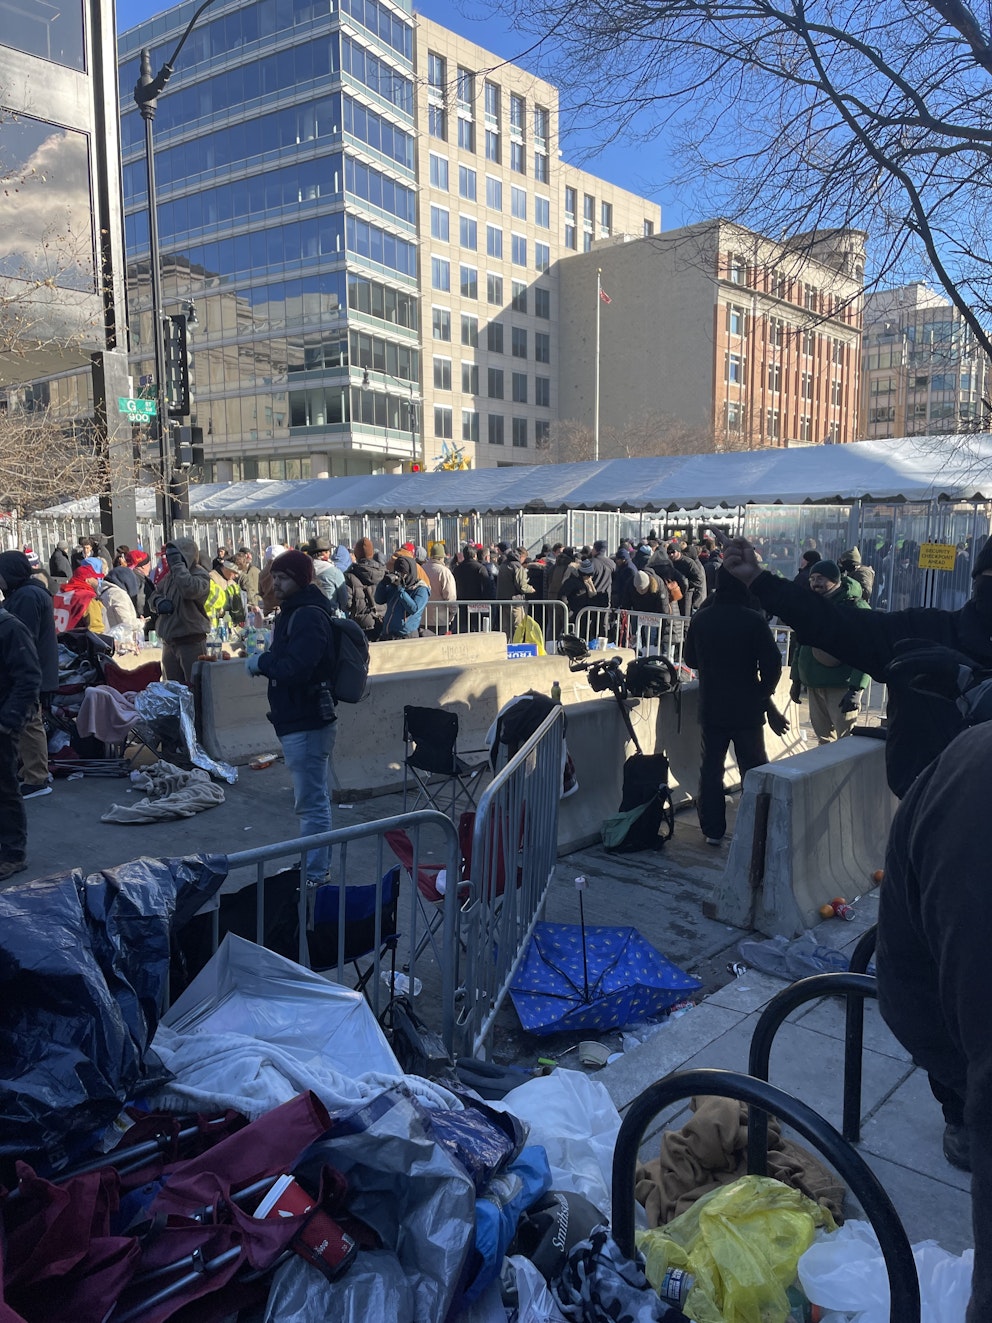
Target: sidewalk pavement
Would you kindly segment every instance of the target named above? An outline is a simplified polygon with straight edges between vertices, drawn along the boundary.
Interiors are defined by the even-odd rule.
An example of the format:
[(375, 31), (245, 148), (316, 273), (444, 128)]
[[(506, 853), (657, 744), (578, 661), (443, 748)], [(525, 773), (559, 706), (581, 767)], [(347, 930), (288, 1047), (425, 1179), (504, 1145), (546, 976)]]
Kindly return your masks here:
[[(955, 1255), (973, 1245), (969, 1176), (948, 1164), (942, 1155), (943, 1116), (925, 1077), (888, 1031), (873, 1000), (867, 1000), (865, 1019), (860, 1152), (890, 1195), (912, 1244), (931, 1239)], [(621, 1114), (646, 1087), (673, 1072), (702, 1066), (746, 1072), (751, 1037), (762, 1008), (786, 983), (752, 969), (710, 995), (687, 1014), (660, 1028), (642, 1044), (598, 1072)], [(843, 998), (814, 1001), (793, 1013), (776, 1034), (771, 1056), (770, 1081), (814, 1108), (839, 1131), (841, 1124), (845, 1021)], [(818, 942), (850, 952), (864, 930), (877, 920), (877, 892), (857, 902), (855, 922), (825, 921), (814, 929)], [(652, 1124), (641, 1151), (644, 1160), (658, 1156), (662, 1128), (680, 1128), (691, 1114), (686, 1101), (661, 1113)], [(861, 1215), (853, 1204), (849, 1215)]]

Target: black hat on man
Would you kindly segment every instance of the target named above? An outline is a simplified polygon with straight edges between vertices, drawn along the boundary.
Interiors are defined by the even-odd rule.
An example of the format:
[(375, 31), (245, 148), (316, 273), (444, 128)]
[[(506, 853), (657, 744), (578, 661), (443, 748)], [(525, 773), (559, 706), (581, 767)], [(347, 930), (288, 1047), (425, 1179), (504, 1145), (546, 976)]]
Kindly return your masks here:
[(825, 578), (834, 583), (840, 583), (842, 576), (841, 570), (835, 561), (829, 560), (820, 560), (811, 566), (810, 572), (810, 576), (817, 574)]

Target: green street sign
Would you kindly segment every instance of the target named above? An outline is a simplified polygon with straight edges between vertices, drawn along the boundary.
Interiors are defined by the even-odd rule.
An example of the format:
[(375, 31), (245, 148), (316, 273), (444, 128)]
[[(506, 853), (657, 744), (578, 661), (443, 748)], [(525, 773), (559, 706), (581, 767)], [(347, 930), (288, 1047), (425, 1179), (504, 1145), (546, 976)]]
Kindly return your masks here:
[(157, 405), (155, 400), (118, 397), (119, 410), (122, 415), (136, 421), (144, 421), (157, 415)]

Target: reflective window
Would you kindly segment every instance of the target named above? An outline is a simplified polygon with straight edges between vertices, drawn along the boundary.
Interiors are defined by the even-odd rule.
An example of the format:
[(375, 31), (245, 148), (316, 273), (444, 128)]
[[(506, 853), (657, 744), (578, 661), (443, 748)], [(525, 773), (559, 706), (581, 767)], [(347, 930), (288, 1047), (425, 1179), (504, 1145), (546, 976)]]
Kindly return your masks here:
[(83, 16), (80, 0), (70, 0), (65, 4), (37, 3), (37, 0), (7, 0), (3, 7), (3, 44), (28, 54), (38, 56), (69, 68), (85, 69)]
[(413, 136), (356, 102), (350, 96), (344, 96), (344, 122), (345, 130), (385, 155), (412, 169), (414, 160), (413, 145)]
[[(272, 113), (227, 128), (217, 129), (207, 136), (155, 151), (158, 188), (162, 190), (173, 184), (181, 184), (205, 172), (251, 160), (267, 153), (341, 134), (342, 97), (337, 94)], [(412, 169), (413, 157), (413, 138), (399, 129), (389, 125), (384, 135), (378, 115), (363, 110), (356, 127), (351, 98), (345, 97), (346, 129), (366, 142), (371, 132), (377, 150)], [(143, 125), (139, 115), (135, 113), (122, 116), (122, 138), (125, 152), (143, 144)], [(125, 199), (128, 203), (135, 195), (128, 190), (134, 184), (144, 193), (143, 164), (139, 172), (125, 173)], [(135, 138), (130, 139), (130, 129), (135, 129)]]
[[(413, 42), (412, 27), (375, 0), (341, 0), (341, 11), (347, 14), (408, 60), (412, 60)], [(321, 8), (326, 12), (326, 2)]]
[(20, 115), (3, 124), (3, 165), (6, 187), (0, 191), (0, 275), (32, 281), (50, 281), (61, 288), (93, 290), (95, 276), (92, 225), (92, 208), (87, 136), (38, 119)]
[(415, 245), (357, 217), (348, 214), (346, 218), (347, 246), (350, 251), (410, 276), (416, 276), (416, 249)]
[(225, 71), (205, 70), (202, 81), (170, 91), (160, 99), (156, 120), (156, 131), (165, 133), (205, 117), (215, 117), (259, 98), (270, 98), (279, 93), (337, 74), (340, 65), (337, 35), (322, 37), (310, 42), (245, 63)]
[(382, 98), (405, 113), (413, 115), (413, 82), (347, 36), (342, 36), (342, 69)]
[[(345, 178), (348, 191), (377, 207), (413, 225), (416, 221), (416, 194), (412, 189), (391, 179), (375, 169), (349, 156), (345, 158)], [(299, 175), (307, 171), (308, 165), (304, 164), (299, 167), (291, 167), (287, 173)]]

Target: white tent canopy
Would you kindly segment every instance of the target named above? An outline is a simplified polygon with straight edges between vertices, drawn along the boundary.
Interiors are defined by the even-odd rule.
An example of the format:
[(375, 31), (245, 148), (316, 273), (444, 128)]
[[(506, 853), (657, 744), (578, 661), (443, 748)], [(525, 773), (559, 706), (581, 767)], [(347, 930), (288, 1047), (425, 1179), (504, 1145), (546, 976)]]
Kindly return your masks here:
[[(646, 458), (407, 475), (360, 476), (307, 481), (262, 480), (196, 485), (189, 492), (193, 519), (262, 517), (301, 518), (330, 515), (417, 515), (565, 511), (650, 511), (758, 505), (846, 504), (858, 501), (992, 500), (992, 434), (900, 438), (830, 446)], [(46, 517), (77, 517), (98, 512), (95, 497), (39, 512)], [(152, 492), (139, 492), (139, 515), (154, 515)]]

